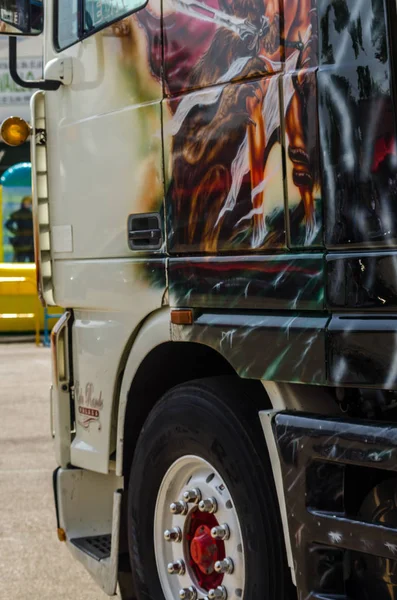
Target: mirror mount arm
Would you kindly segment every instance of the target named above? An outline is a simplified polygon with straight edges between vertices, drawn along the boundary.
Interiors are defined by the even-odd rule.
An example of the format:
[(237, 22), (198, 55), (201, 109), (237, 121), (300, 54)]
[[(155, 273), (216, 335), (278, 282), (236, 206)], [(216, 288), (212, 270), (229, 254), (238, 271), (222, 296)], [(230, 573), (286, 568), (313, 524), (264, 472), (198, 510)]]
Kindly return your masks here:
[(48, 91), (54, 91), (59, 89), (62, 84), (60, 81), (46, 80), (24, 81), (19, 75), (17, 71), (17, 38), (14, 36), (9, 36), (9, 68), (10, 74), (14, 82), (20, 86), (25, 88)]

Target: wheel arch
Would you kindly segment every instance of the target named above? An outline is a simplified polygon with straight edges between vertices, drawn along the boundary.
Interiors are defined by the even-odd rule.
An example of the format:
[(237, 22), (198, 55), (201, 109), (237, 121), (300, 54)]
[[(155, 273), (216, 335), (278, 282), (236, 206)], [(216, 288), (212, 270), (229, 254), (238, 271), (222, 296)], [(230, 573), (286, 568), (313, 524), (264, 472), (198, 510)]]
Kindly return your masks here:
[[(156, 403), (170, 388), (193, 379), (225, 375), (238, 375), (235, 369), (221, 353), (207, 345), (196, 342), (180, 341), (171, 341), (169, 308), (165, 307), (153, 313), (144, 321), (131, 346), (124, 367), (120, 372), (118, 400), (115, 406), (117, 410), (115, 422), (116, 432), (116, 474), (120, 476), (128, 476), (135, 446), (145, 420)], [(289, 383), (254, 380), (248, 380), (257, 386), (258, 411), (268, 409), (276, 411), (288, 410), (328, 414), (338, 414), (338, 409), (331, 389), (326, 387)]]
[[(195, 342), (171, 342), (169, 309), (164, 308), (151, 315), (143, 324), (133, 343), (121, 377), (117, 422), (116, 457), (116, 474), (128, 477), (134, 450), (139, 434), (148, 415), (156, 403), (170, 388), (193, 379), (225, 375), (236, 375), (236, 371), (223, 355), (209, 346)], [(271, 408), (269, 396), (264, 386), (258, 381), (257, 386), (260, 408)]]
[[(137, 441), (145, 420), (156, 403), (170, 388), (193, 379), (223, 375), (236, 375), (235, 370), (222, 355), (208, 346), (192, 342), (171, 342), (169, 307), (165, 307), (148, 316), (142, 324), (131, 345), (123, 368), (120, 367), (117, 398), (115, 399), (116, 455), (116, 475), (125, 476), (124, 491), (128, 489), (129, 472)], [(127, 598), (135, 598), (126, 533), (126, 505), (128, 494), (124, 493), (121, 507), (118, 580), (121, 596)], [(271, 407), (267, 394), (260, 382), (256, 382), (259, 394), (263, 397), (263, 408)]]
[(179, 342), (171, 341), (169, 331), (169, 310), (159, 312), (151, 317), (142, 327), (133, 345), (123, 373), (120, 394), (117, 428), (116, 472), (127, 477), (138, 437), (148, 415), (159, 399), (170, 389), (175, 386), (193, 379), (222, 375), (236, 375), (235, 370), (222, 355), (208, 346), (193, 342)]
[[(121, 377), (118, 411), (117, 434), (116, 474), (125, 476), (125, 490), (128, 486), (129, 472), (137, 441), (145, 421), (153, 407), (170, 388), (193, 379), (224, 375), (237, 375), (236, 371), (222, 355), (207, 345), (194, 342), (179, 342), (171, 341), (170, 326), (170, 314), (168, 307), (153, 313), (145, 320), (133, 343)], [(257, 400), (258, 415), (263, 425), (265, 412), (273, 414), (281, 410), (290, 409), (295, 411), (334, 412), (336, 406), (329, 389), (299, 384), (254, 381), (250, 383), (257, 386), (255, 396)], [(283, 518), (283, 526), (289, 564), (293, 575), (292, 556), (282, 488), (281, 472), (276, 457), (275, 442), (270, 431), (267, 436), (264, 426), (264, 443), (273, 457), (273, 473)], [(130, 575), (125, 541), (123, 534), (120, 541), (120, 554), (128, 580)], [(126, 519), (123, 513), (122, 522)]]

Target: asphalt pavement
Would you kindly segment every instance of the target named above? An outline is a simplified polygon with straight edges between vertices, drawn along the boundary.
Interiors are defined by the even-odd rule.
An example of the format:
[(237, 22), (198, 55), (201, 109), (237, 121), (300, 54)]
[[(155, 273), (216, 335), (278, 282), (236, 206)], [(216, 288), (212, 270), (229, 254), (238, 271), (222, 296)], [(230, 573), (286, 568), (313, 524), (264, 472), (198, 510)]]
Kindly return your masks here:
[(0, 344), (0, 600), (104, 600), (109, 597), (102, 593), (82, 566), (72, 558), (65, 544), (58, 542), (52, 489), (52, 472), (56, 467), (50, 428), (49, 392), (50, 380), (50, 351), (46, 348), (36, 348), (34, 344), (15, 344)]

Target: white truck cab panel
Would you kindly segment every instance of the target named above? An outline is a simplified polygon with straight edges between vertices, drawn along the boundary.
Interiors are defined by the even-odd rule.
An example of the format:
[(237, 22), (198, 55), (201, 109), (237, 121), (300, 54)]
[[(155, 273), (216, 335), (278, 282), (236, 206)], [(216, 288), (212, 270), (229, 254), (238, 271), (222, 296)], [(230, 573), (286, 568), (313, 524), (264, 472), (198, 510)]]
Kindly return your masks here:
[[(58, 305), (75, 309), (71, 341), (75, 423), (70, 455), (72, 465), (104, 473), (108, 471), (110, 454), (115, 450), (115, 436), (110, 437), (119, 371), (122, 367), (123, 357), (142, 321), (152, 312), (162, 307), (166, 286), (164, 248), (146, 251), (131, 251), (128, 242), (128, 215), (155, 213), (163, 230), (163, 160), (161, 130), (162, 85), (150, 77), (147, 63), (139, 58), (147, 49), (148, 40), (133, 17), (125, 19), (123, 28), (112, 26), (67, 47), (59, 46), (58, 29), (64, 16), (56, 1), (46, 3), (45, 36), (45, 63), (54, 71), (65, 60), (69, 77), (57, 90), (45, 93), (46, 142), (51, 268), (54, 300)], [(73, 23), (73, 2), (66, 16)]]

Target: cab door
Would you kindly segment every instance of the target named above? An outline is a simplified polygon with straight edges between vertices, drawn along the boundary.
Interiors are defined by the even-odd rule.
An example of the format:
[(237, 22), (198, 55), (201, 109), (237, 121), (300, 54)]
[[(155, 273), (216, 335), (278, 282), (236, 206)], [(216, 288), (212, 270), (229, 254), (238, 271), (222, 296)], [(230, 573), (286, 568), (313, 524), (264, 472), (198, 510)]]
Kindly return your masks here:
[[(45, 63), (48, 71), (50, 61), (67, 59), (72, 70), (71, 80), (57, 90), (45, 93), (45, 106), (50, 234), (49, 247), (53, 268), (54, 299), (58, 305), (73, 309), (74, 319), (72, 337), (76, 432), (71, 447), (71, 464), (106, 472), (115, 441), (111, 429), (113, 400), (116, 396), (117, 378), (123, 356), (140, 322), (151, 312), (161, 307), (165, 286), (164, 236), (162, 211), (163, 191), (161, 131), (161, 111), (162, 89), (158, 74), (161, 70), (160, 37), (160, 5), (150, 0), (150, 6), (104, 28), (104, 24), (113, 19), (120, 7), (133, 3), (53, 0), (47, 4), (45, 40)], [(145, 19), (150, 21), (150, 32), (141, 27)], [(84, 5), (84, 20), (78, 11)], [(142, 231), (156, 231), (146, 237)], [(157, 64), (149, 59), (155, 55)]]

